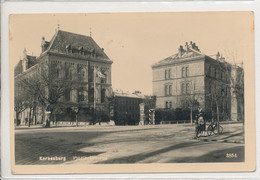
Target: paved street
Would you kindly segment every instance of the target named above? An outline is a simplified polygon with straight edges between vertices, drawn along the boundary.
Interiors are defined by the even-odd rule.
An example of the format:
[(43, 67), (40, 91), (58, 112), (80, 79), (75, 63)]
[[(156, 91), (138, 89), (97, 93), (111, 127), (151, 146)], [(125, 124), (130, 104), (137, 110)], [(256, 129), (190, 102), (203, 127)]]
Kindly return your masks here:
[(221, 136), (202, 137), (198, 139), (193, 139), (194, 133), (194, 126), (187, 124), (173, 124), (175, 125), (123, 126), (98, 126), (76, 127), (55, 127), (47, 129), (33, 127), (27, 128), (18, 127), (15, 131), (15, 156), (17, 164), (59, 164), (63, 163), (68, 164), (105, 163), (176, 163), (199, 162), (231, 162), (244, 160), (244, 149), (243, 128), (243, 124), (223, 124), (224, 132)]

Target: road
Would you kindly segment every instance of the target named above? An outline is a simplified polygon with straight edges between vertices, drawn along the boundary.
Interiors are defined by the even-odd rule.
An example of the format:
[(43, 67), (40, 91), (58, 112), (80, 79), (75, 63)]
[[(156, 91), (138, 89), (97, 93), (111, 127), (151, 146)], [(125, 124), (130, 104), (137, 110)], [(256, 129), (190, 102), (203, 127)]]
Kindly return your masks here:
[(80, 164), (99, 163), (103, 164), (122, 163), (180, 163), (203, 162), (239, 162), (244, 161), (244, 151), (243, 128), (243, 124), (229, 124), (223, 125), (224, 129), (223, 135), (209, 137), (205, 136), (198, 139), (193, 139), (194, 133), (194, 126), (187, 124), (176, 124), (172, 125), (160, 125), (138, 126), (98, 126), (76, 127), (55, 127), (46, 129), (33, 127), (27, 128), (16, 128), (15, 133), (15, 156), (16, 164), (65, 164)]

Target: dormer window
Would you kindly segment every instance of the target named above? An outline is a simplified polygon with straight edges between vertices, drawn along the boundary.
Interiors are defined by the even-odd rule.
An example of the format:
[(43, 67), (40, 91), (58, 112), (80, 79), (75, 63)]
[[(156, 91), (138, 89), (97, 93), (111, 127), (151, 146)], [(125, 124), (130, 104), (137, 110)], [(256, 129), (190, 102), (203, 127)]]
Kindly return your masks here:
[(67, 45), (66, 46), (66, 52), (67, 54), (72, 53), (72, 49), (70, 44), (69, 44)]
[(78, 48), (79, 53), (80, 55), (84, 55), (83, 48), (82, 46)]

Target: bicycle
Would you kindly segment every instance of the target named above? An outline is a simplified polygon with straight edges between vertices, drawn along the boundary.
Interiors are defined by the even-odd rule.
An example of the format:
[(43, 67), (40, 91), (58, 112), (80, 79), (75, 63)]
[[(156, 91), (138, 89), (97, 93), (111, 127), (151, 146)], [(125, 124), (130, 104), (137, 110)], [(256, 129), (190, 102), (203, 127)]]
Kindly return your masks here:
[(202, 134), (204, 130), (204, 126), (205, 125), (201, 124), (196, 127), (195, 136), (197, 138), (199, 138)]
[[(217, 123), (213, 123), (213, 122), (208, 126), (207, 131), (208, 136), (211, 136), (214, 132), (215, 135), (218, 134), (218, 127)], [(223, 132), (223, 128), (220, 124), (219, 126), (219, 134), (222, 134)]]

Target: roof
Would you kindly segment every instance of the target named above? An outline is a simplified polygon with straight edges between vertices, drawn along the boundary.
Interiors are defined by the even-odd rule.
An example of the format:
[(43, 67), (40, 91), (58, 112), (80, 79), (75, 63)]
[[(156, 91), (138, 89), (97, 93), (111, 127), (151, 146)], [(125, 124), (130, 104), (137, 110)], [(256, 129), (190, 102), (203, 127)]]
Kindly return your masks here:
[(156, 63), (152, 65), (152, 67), (156, 67), (160, 66), (165, 65), (176, 63), (183, 62), (181, 61), (187, 60), (193, 58), (205, 57), (206, 56), (199, 51), (189, 48), (187, 49), (189, 50), (184, 50), (183, 48), (182, 53), (180, 56), (179, 53), (174, 54)]
[(143, 99), (146, 97), (142, 94), (138, 94), (140, 93), (135, 94), (126, 92), (119, 92), (121, 91), (117, 92), (118, 91), (114, 92), (114, 95), (117, 97), (121, 97), (132, 98), (136, 98)]
[(14, 75), (16, 76), (21, 73), (22, 73), (23, 69), (22, 68), (22, 60), (19, 60), (18, 64), (15, 66)]
[(92, 37), (73, 33), (60, 30), (58, 30), (49, 43), (49, 45), (47, 51), (57, 53), (63, 54), (67, 54), (67, 49), (72, 50), (72, 52), (78, 52), (82, 51), (83, 53), (87, 55), (88, 54), (95, 53), (97, 57), (100, 57), (107, 60), (111, 61), (108, 57), (104, 52), (93, 39)]

